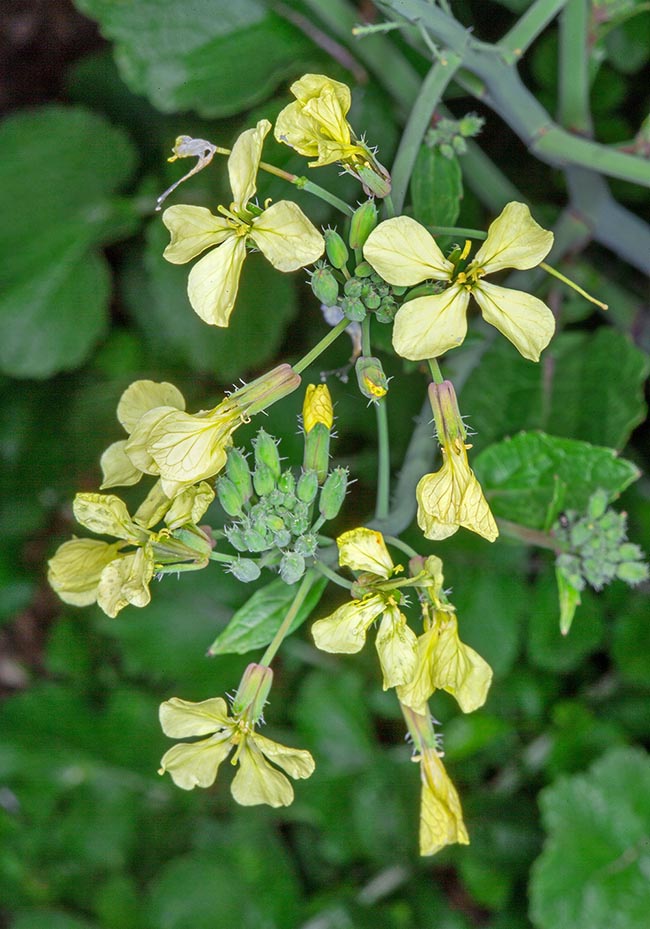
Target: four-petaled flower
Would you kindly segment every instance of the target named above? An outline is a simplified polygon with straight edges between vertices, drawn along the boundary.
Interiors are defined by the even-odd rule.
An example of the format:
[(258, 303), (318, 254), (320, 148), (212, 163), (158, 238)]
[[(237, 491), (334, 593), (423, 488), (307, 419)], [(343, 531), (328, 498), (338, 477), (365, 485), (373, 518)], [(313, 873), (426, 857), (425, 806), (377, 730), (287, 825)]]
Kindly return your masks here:
[(209, 787), (214, 783), (220, 765), (234, 748), (235, 753), (231, 763), (240, 765), (231, 785), (232, 796), (241, 805), (267, 804), (273, 807), (288, 806), (294, 800), (293, 788), (285, 775), (274, 764), (294, 779), (310, 777), (316, 767), (309, 751), (287, 747), (260, 735), (246, 716), (230, 716), (225, 701), (221, 698), (214, 698), (196, 703), (173, 697), (160, 706), (160, 722), (165, 734), (173, 738), (208, 736), (192, 743), (178, 743), (167, 751), (161, 761), (160, 774), (168, 772), (177, 786), (189, 791), (196, 786)]
[(188, 296), (193, 309), (208, 324), (227, 327), (236, 299), (241, 271), (249, 243), (258, 248), (275, 268), (283, 272), (291, 272), (315, 262), (323, 253), (325, 246), (323, 237), (295, 202), (282, 200), (263, 209), (250, 202), (256, 191), (256, 179), (264, 139), (272, 125), (264, 119), (239, 136), (228, 159), (228, 169), (233, 198), (230, 208), (218, 207), (220, 216), (215, 216), (207, 208), (190, 205), (175, 205), (165, 211), (162, 218), (171, 234), (171, 241), (164, 252), (164, 258), (175, 264), (186, 263), (208, 249), (213, 249), (191, 269), (188, 281)]
[(554, 333), (555, 321), (551, 310), (540, 299), (524, 292), (487, 283), (483, 277), (505, 268), (530, 269), (542, 262), (553, 245), (553, 234), (535, 223), (526, 204), (511, 201), (489, 227), (487, 238), (469, 265), (462, 271), (444, 255), (430, 233), (413, 218), (402, 216), (386, 220), (374, 229), (364, 246), (364, 257), (387, 282), (396, 286), (412, 286), (428, 280), (449, 282), (450, 286), (440, 293), (417, 297), (405, 303), (396, 314), (393, 332), (393, 345), (398, 355), (411, 360), (422, 360), (439, 356), (463, 343), (467, 330), (466, 314), (471, 295), (476, 300), (485, 319), (511, 341), (525, 358), (536, 361)]

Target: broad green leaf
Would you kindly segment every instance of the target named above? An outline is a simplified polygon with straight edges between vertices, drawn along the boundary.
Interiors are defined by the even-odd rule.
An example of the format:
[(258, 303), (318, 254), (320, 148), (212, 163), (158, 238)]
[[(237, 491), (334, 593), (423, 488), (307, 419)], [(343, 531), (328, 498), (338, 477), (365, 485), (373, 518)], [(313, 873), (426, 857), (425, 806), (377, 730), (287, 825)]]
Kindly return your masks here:
[(622, 448), (634, 427), (643, 420), (646, 410), (643, 393), (644, 383), (650, 369), (647, 355), (640, 351), (622, 332), (603, 326), (594, 333), (572, 332), (559, 335), (544, 353), (538, 365), (525, 360), (503, 339), (497, 338), (471, 374), (462, 392), (461, 406), (477, 433), (473, 444), (481, 449), (492, 442), (523, 429), (542, 429), (556, 435), (580, 439), (601, 445)]
[(419, 150), (411, 180), (411, 193), (415, 218), (424, 225), (452, 226), (457, 220), (460, 210), (460, 202), (463, 196), (462, 174), (459, 162), (455, 155), (451, 158), (445, 157), (438, 148), (433, 148), (423, 145)]
[(75, 0), (77, 7), (85, 14), (98, 20), (103, 34), (115, 42), (117, 63), (124, 81), (133, 92), (146, 95), (156, 108), (164, 112), (176, 112), (191, 109), (206, 117), (221, 117), (236, 114), (267, 98), (282, 81), (295, 73), (301, 62), (308, 63), (320, 54), (306, 35), (257, 0), (191, 0), (144, 0), (117, 3), (112, 0)]
[(548, 835), (543, 853), (533, 867), (531, 886), (531, 917), (537, 929), (558, 929), (562, 927), (588, 927), (592, 929), (636, 929), (647, 924), (650, 910), (650, 853), (648, 843), (650, 832), (650, 759), (645, 752), (625, 747), (612, 750), (595, 762), (587, 773), (561, 779), (542, 793), (540, 800), (544, 824)]
[(138, 324), (144, 333), (148, 344), (163, 361), (177, 364), (180, 359), (193, 370), (216, 374), (221, 382), (228, 382), (270, 361), (280, 348), (288, 326), (296, 311), (296, 277), (278, 272), (260, 255), (249, 255), (244, 264), (237, 301), (228, 328), (209, 327), (193, 311), (187, 296), (187, 279), (191, 265), (173, 266), (162, 258), (162, 251), (170, 239), (159, 218), (149, 226), (144, 261), (149, 278), (143, 278), (141, 264), (132, 264), (125, 283), (125, 297)]
[[(268, 645), (285, 617), (295, 597), (299, 584), (287, 585), (278, 577), (253, 594), (250, 598), (235, 614), (226, 627), (217, 637), (209, 649), (209, 655), (237, 653), (244, 654), (254, 649)], [(308, 593), (291, 626), (290, 631), (297, 629), (309, 616), (318, 603), (327, 583), (327, 579), (319, 576), (314, 578)]]
[(0, 345), (0, 369), (11, 376), (43, 378), (81, 365), (106, 330), (110, 275), (107, 263), (97, 248), (131, 233), (138, 223), (133, 205), (116, 199), (113, 192), (127, 182), (134, 168), (134, 153), (127, 136), (97, 115), (79, 108), (53, 106), (11, 116), (0, 129), (0, 148), (4, 154), (0, 168), (0, 252), (5, 276), (0, 301), (0, 321), (4, 335)]
[(616, 499), (621, 492), (641, 474), (632, 462), (617, 457), (614, 450), (595, 446), (582, 442), (550, 436), (540, 432), (523, 432), (511, 439), (507, 439), (486, 449), (474, 461), (475, 471), (488, 498), (494, 515), (532, 528), (543, 529), (551, 525), (564, 509), (584, 510), (591, 495), (598, 487), (606, 490), (610, 501)]

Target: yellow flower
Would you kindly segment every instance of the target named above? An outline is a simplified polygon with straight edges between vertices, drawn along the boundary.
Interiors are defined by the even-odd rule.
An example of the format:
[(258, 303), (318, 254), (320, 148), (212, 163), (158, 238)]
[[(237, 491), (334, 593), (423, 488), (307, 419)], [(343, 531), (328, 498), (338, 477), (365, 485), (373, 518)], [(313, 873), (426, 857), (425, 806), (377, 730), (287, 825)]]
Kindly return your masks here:
[(188, 281), (188, 297), (195, 312), (208, 324), (227, 327), (236, 299), (241, 271), (249, 243), (258, 248), (275, 268), (283, 272), (291, 272), (314, 262), (324, 253), (324, 238), (293, 201), (280, 201), (262, 210), (250, 202), (256, 191), (256, 180), (264, 139), (271, 127), (269, 120), (260, 120), (255, 128), (243, 132), (235, 143), (228, 160), (228, 169), (233, 198), (230, 208), (218, 207), (220, 216), (215, 216), (206, 208), (188, 205), (174, 205), (164, 212), (163, 221), (171, 233), (171, 241), (164, 252), (164, 257), (173, 264), (184, 264), (208, 249), (213, 249), (192, 268)]
[(343, 533), (336, 539), (339, 552), (339, 565), (348, 567), (354, 571), (371, 573), (386, 580), (397, 570), (387, 549), (382, 534), (377, 531), (364, 528), (357, 528)]
[(530, 269), (542, 262), (553, 245), (553, 234), (535, 223), (526, 204), (511, 201), (489, 227), (487, 238), (467, 268), (459, 272), (454, 264), (444, 256), (431, 234), (413, 219), (403, 216), (384, 221), (371, 233), (364, 247), (364, 257), (387, 282), (396, 286), (412, 286), (426, 280), (447, 281), (451, 286), (437, 294), (418, 297), (405, 303), (396, 314), (393, 332), (393, 345), (398, 354), (412, 361), (436, 357), (462, 344), (467, 330), (466, 314), (471, 294), (478, 304), (484, 319), (510, 340), (525, 358), (536, 361), (554, 333), (555, 323), (551, 310), (539, 299), (524, 292), (491, 284), (484, 280), (485, 276), (505, 268)]
[(328, 431), (332, 429), (334, 418), (333, 407), (330, 393), (326, 384), (308, 384), (306, 389), (302, 412), (304, 430), (307, 435), (319, 423), (325, 426)]
[(244, 717), (229, 716), (225, 701), (219, 697), (196, 703), (174, 697), (160, 706), (160, 722), (165, 734), (173, 738), (208, 736), (192, 743), (178, 743), (166, 752), (161, 761), (160, 774), (168, 772), (177, 786), (188, 791), (196, 786), (209, 787), (215, 782), (220, 764), (235, 747), (235, 754), (231, 763), (240, 765), (231, 785), (232, 796), (241, 805), (254, 805), (265, 803), (273, 807), (288, 806), (294, 799), (293, 787), (278, 767), (295, 779), (309, 777), (316, 766), (309, 751), (290, 748), (263, 737), (254, 730), (254, 725)]
[(435, 748), (429, 747), (423, 750), (419, 759), (422, 785), (419, 842), (421, 855), (434, 855), (449, 843), (469, 844), (469, 838), (463, 820), (461, 805), (458, 794), (443, 765), (439, 754)]
[(63, 602), (80, 607), (89, 605), (96, 602), (99, 581), (104, 568), (118, 556), (123, 542), (109, 543), (93, 539), (82, 539), (74, 538), (60, 545), (55, 554), (48, 562), (48, 582)]

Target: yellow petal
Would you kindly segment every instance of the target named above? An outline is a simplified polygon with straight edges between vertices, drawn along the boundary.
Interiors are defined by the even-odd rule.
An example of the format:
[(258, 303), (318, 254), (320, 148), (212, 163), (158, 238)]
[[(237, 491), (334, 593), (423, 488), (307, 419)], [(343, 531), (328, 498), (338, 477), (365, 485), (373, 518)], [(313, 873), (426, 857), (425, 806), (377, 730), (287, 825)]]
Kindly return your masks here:
[(399, 356), (412, 360), (422, 360), (439, 356), (461, 344), (465, 337), (467, 330), (466, 312), (470, 294), (458, 285), (452, 285), (440, 294), (415, 298), (402, 306), (396, 314), (393, 331), (393, 347)]
[(324, 238), (304, 214), (298, 205), (290, 201), (278, 201), (253, 220), (250, 236), (254, 243), (277, 270), (284, 272), (291, 272), (315, 262), (323, 253), (325, 249)]
[(101, 455), (100, 464), (103, 476), (103, 480), (100, 489), (104, 489), (116, 486), (131, 486), (139, 482), (143, 472), (134, 466), (131, 460), (125, 453), (126, 439), (111, 444)]
[(213, 698), (198, 702), (193, 702), (174, 697), (162, 703), (159, 709), (159, 716), (161, 727), (166, 735), (173, 738), (183, 738), (210, 734), (227, 729), (233, 729), (234, 722), (228, 715), (227, 703), (221, 698)]
[(410, 217), (400, 216), (382, 222), (372, 231), (363, 248), (364, 257), (386, 282), (398, 286), (411, 286), (428, 279), (439, 280), (450, 280), (454, 269), (452, 263), (444, 256), (432, 235), (421, 225)]
[(468, 713), (477, 709), (485, 703), (492, 678), (492, 670), (488, 663), (473, 649), (461, 642), (458, 635), (457, 620), (453, 614), (445, 614), (441, 623), (440, 634), (431, 655), (431, 676), (434, 687), (444, 690), (454, 696), (463, 712)]
[(367, 630), (375, 619), (384, 611), (384, 601), (376, 594), (364, 600), (354, 600), (341, 606), (331, 615), (315, 622), (312, 626), (311, 630), (316, 646), (321, 650), (332, 653), (344, 653), (351, 654), (360, 651), (365, 643)]
[(178, 743), (168, 750), (161, 760), (159, 774), (169, 773), (176, 785), (185, 790), (190, 790), (197, 786), (206, 788), (212, 785), (216, 779), (219, 766), (229, 753), (232, 747), (228, 736), (220, 735), (191, 744)]
[(145, 473), (155, 475), (159, 475), (159, 470), (148, 449), (149, 438), (152, 431), (165, 416), (177, 412), (176, 407), (156, 407), (141, 416), (126, 443), (125, 448), (126, 453), (136, 468)]
[(52, 588), (65, 603), (77, 606), (84, 606), (95, 603), (100, 576), (106, 565), (118, 557), (120, 544), (91, 539), (72, 539), (62, 544), (48, 562), (48, 580)]
[(233, 206), (235, 211), (243, 209), (256, 192), (256, 181), (264, 140), (271, 127), (271, 123), (267, 119), (262, 119), (257, 123), (256, 127), (245, 131), (240, 135), (234, 144), (228, 160), (228, 170), (233, 198)]
[(492, 542), (498, 537), (498, 529), (478, 481), (468, 464), (466, 451), (463, 445), (460, 449), (451, 448), (443, 452), (444, 459), (442, 468), (437, 472), (423, 476), (416, 487), (416, 495), (418, 503), (417, 521), (427, 539), (442, 540), (454, 534), (461, 525)]
[(127, 605), (146, 607), (151, 600), (149, 586), (154, 571), (153, 558), (140, 547), (136, 552), (119, 557), (105, 567), (100, 577), (97, 592), (97, 603), (106, 615), (113, 618)]
[(304, 433), (307, 434), (319, 423), (325, 426), (327, 430), (332, 430), (334, 415), (331, 395), (326, 384), (307, 384), (302, 411)]
[(392, 574), (394, 567), (393, 561), (386, 547), (383, 536), (380, 532), (365, 528), (357, 528), (343, 533), (337, 539), (340, 566), (346, 566), (355, 571), (372, 573), (386, 579)]
[(420, 831), (420, 855), (433, 855), (447, 845), (455, 843), (469, 844), (469, 838), (463, 821), (461, 805), (456, 789), (449, 778), (439, 757), (433, 748), (423, 751), (421, 762), (421, 773), (422, 785)]
[(549, 307), (538, 298), (525, 292), (497, 286), (482, 280), (472, 291), (486, 322), (494, 326), (513, 343), (522, 356), (532, 361), (539, 361), (541, 351), (548, 345), (555, 331), (555, 319)]
[(157, 421), (146, 437), (146, 446), (160, 472), (164, 491), (166, 481), (193, 484), (219, 473), (226, 463), (226, 449), (230, 441), (230, 434), (240, 422), (240, 416), (232, 411), (223, 415), (218, 408), (211, 413), (203, 416), (189, 414), (178, 411), (170, 412)]
[(320, 93), (304, 103), (303, 111), (305, 115), (312, 118), (318, 127), (320, 133), (327, 139), (343, 145), (349, 145), (351, 136), (349, 125), (345, 117), (349, 107), (342, 108), (338, 93), (331, 87), (327, 86), (322, 89)]
[(151, 380), (139, 380), (132, 383), (123, 393), (117, 406), (117, 417), (126, 432), (130, 434), (142, 416), (152, 409), (163, 406), (185, 410), (185, 401), (183, 395), (173, 384), (166, 382), (155, 382)]
[(319, 147), (319, 135), (318, 128), (311, 118), (304, 115), (302, 103), (294, 102), (283, 109), (278, 116), (275, 124), (274, 135), (277, 141), (293, 148), (300, 154), (307, 157), (314, 157), (318, 155)]
[(330, 91), (336, 98), (340, 109), (346, 115), (351, 105), (351, 94), (350, 89), (346, 84), (334, 80), (324, 75), (308, 73), (292, 84), (290, 88), (291, 93), (297, 98), (298, 102), (304, 105), (312, 99), (317, 97), (325, 90)]
[(132, 521), (125, 504), (119, 497), (111, 494), (85, 493), (79, 493), (74, 497), (73, 510), (75, 517), (79, 523), (97, 534), (104, 534), (131, 541), (143, 541), (147, 539), (147, 534)]
[(303, 779), (309, 777), (315, 769), (315, 762), (310, 752), (285, 746), (269, 739), (255, 732), (251, 737), (254, 743), (269, 760), (280, 767), (294, 779)]
[(518, 202), (510, 202), (489, 227), (487, 238), (477, 253), (472, 264), (482, 267), (485, 273), (489, 274), (504, 268), (529, 269), (543, 261), (552, 247), (554, 238), (553, 233), (544, 229), (533, 219), (527, 206)]
[(187, 488), (176, 496), (165, 516), (165, 522), (170, 529), (176, 529), (188, 523), (197, 524), (214, 500), (215, 492), (207, 482), (200, 482)]
[(207, 208), (190, 205), (174, 205), (164, 211), (162, 218), (171, 235), (170, 243), (163, 252), (163, 257), (171, 263), (180, 264), (188, 262), (206, 249), (219, 244), (233, 232), (225, 218), (214, 216)]
[(267, 804), (273, 807), (287, 806), (292, 803), (294, 796), (293, 788), (285, 775), (271, 766), (251, 739), (246, 739), (239, 756), (239, 768), (232, 782), (231, 791), (234, 798), (239, 804), (247, 806), (262, 804)]
[(376, 646), (382, 670), (384, 690), (400, 685), (407, 684), (414, 675), (416, 667), (416, 659), (417, 637), (406, 621), (406, 617), (401, 613), (397, 607), (392, 607), (385, 612), (379, 627), (376, 639)]
[(134, 514), (133, 518), (136, 523), (147, 529), (150, 529), (161, 521), (170, 508), (171, 500), (163, 491), (160, 480), (154, 483), (149, 492)]
[(226, 327), (235, 304), (242, 266), (246, 256), (246, 240), (244, 236), (232, 236), (200, 260), (192, 269), (188, 278), (188, 296), (193, 309), (207, 324)]

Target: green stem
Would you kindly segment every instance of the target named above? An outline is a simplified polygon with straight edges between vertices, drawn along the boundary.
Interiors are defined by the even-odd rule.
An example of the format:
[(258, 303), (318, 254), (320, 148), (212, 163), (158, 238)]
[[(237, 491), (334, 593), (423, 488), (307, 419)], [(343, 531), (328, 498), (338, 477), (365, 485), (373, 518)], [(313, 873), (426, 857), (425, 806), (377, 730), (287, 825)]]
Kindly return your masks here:
[(335, 584), (346, 589), (351, 590), (354, 584), (348, 580), (343, 578), (337, 573), (331, 569), (320, 560), (315, 563), (314, 567), (317, 570)]
[(347, 327), (349, 324), (349, 319), (343, 319), (324, 337), (301, 359), (292, 366), (296, 373), (300, 374), (330, 346)]
[(390, 497), (390, 450), (386, 398), (381, 398), (374, 405), (376, 410), (377, 424), (378, 459), (377, 494), (375, 516), (376, 520), (382, 520), (388, 517)]
[(396, 214), (396, 210), (393, 201), (392, 195), (388, 194), (383, 200), (383, 210), (385, 218), (393, 218)]
[(506, 60), (513, 61), (520, 59), (525, 52), (544, 30), (557, 14), (567, 4), (567, 0), (536, 0), (498, 44), (498, 48), (503, 52)]
[(568, 0), (560, 18), (558, 75), (559, 82), (558, 113), (559, 122), (567, 129), (586, 135), (591, 134), (592, 126), (590, 113), (589, 52), (588, 42), (590, 11), (589, 4), (584, 0)]
[(563, 551), (563, 548), (553, 536), (546, 532), (535, 530), (507, 520), (497, 519), (497, 522), (500, 532), (507, 536), (518, 540), (528, 545), (532, 545), (559, 553)]
[(479, 230), (462, 227), (427, 225), (426, 229), (434, 235), (442, 235), (485, 240), (487, 237), (487, 232)]
[(447, 50), (443, 50), (428, 72), (421, 86), (402, 135), (391, 173), (392, 179), (392, 198), (397, 214), (402, 211), (411, 176), (422, 141), (444, 91), (462, 62), (461, 56)]
[(309, 569), (305, 574), (292, 603), (286, 615), (258, 664), (265, 666), (269, 666), (292, 625), (313, 584), (314, 578), (314, 573), (313, 569)]
[(384, 537), (387, 544), (388, 544), (399, 549), (410, 558), (419, 557), (418, 552), (416, 551), (410, 546), (395, 536), (385, 535)]
[(236, 556), (233, 556), (218, 552), (213, 550), (209, 555), (209, 559), (216, 562), (227, 564), (231, 564), (236, 560)]
[(295, 186), (308, 192), (333, 206), (348, 217), (353, 215), (354, 209), (349, 205), (325, 189), (303, 177), (296, 179)]
[(362, 322), (362, 354), (365, 356), (371, 356), (372, 352), (371, 350), (370, 333), (370, 317), (368, 314)]
[(444, 379), (439, 365), (436, 359), (432, 358), (433, 359), (428, 359), (428, 364), (432, 378), (435, 384), (439, 384), (443, 383)]

